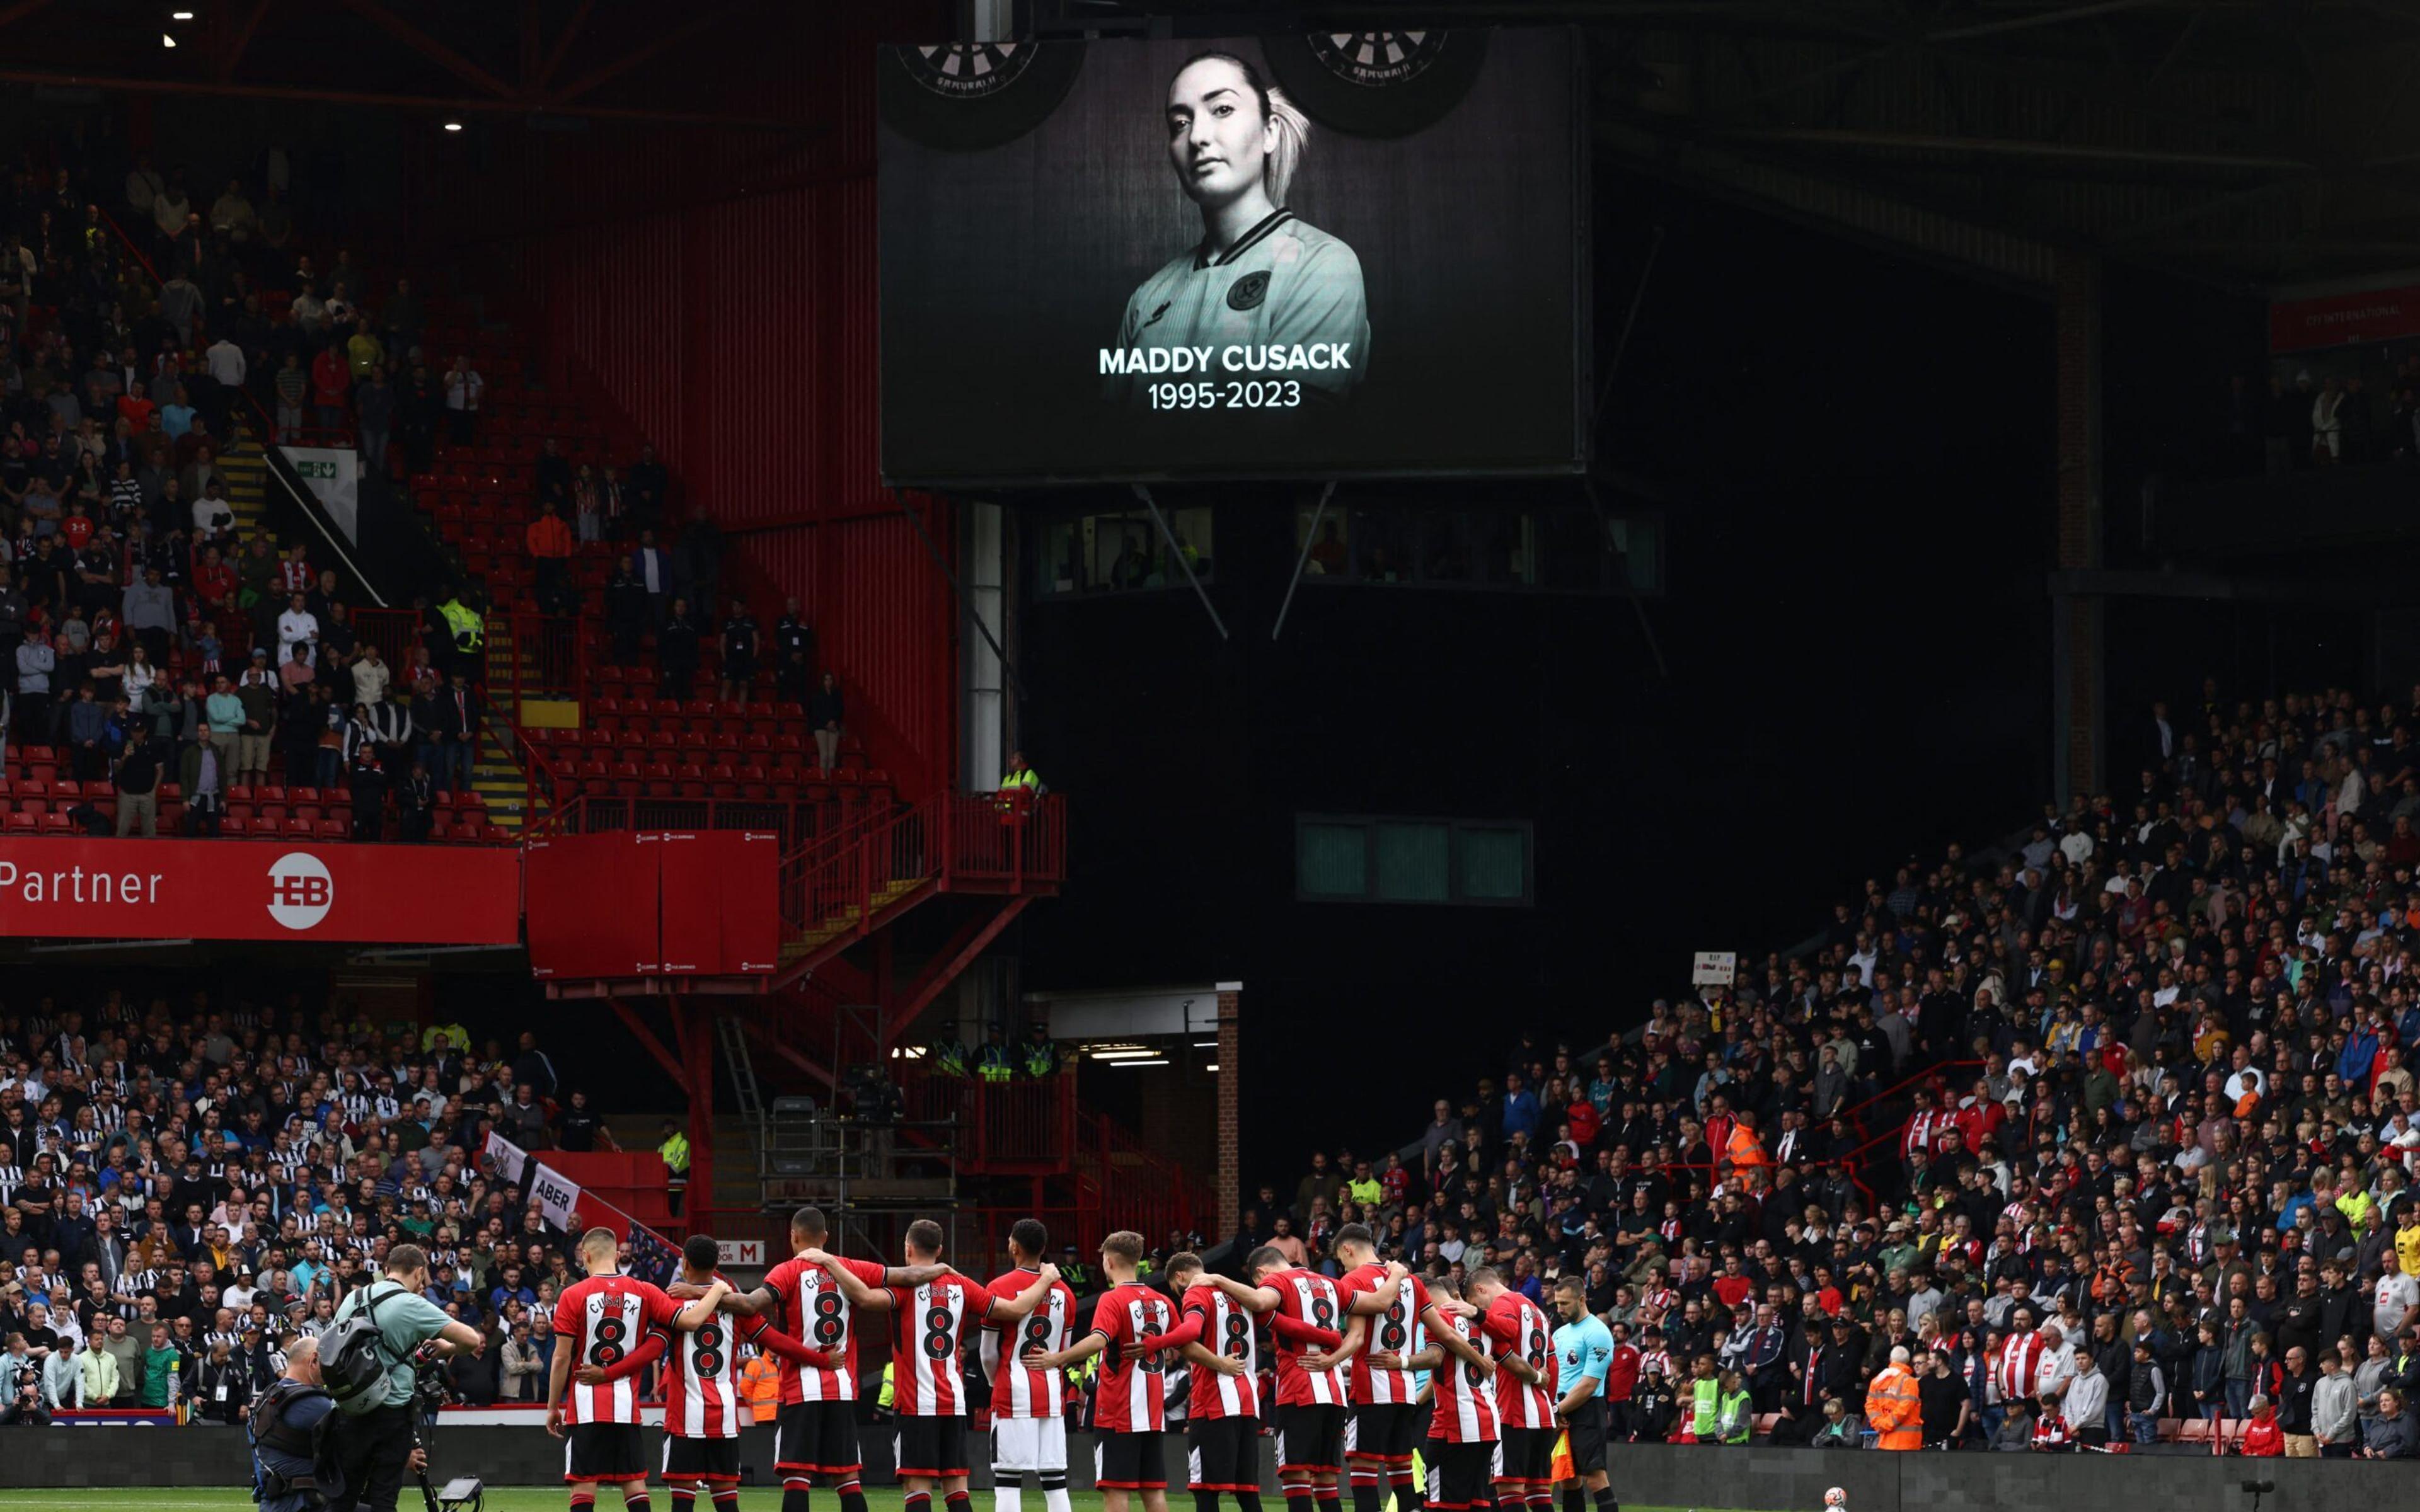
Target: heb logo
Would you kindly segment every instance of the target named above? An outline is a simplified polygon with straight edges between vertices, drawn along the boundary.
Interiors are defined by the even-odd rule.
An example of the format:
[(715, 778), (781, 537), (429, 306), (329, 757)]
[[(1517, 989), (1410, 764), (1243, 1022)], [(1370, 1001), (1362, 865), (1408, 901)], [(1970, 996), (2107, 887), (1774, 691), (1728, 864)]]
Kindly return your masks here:
[(270, 895), (268, 910), (273, 920), (287, 929), (304, 932), (323, 921), (333, 905), (334, 888), (332, 876), (320, 859), (307, 853), (294, 852), (282, 855), (269, 869)]

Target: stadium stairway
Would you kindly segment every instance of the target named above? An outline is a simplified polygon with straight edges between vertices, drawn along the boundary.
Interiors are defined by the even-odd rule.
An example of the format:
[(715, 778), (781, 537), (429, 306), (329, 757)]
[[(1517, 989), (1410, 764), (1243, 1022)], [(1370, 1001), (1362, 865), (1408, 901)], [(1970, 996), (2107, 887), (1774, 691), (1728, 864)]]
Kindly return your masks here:
[(240, 532), (247, 539), (267, 530), (267, 492), (269, 469), (257, 425), (246, 425), (240, 444), (219, 457), (216, 464)]

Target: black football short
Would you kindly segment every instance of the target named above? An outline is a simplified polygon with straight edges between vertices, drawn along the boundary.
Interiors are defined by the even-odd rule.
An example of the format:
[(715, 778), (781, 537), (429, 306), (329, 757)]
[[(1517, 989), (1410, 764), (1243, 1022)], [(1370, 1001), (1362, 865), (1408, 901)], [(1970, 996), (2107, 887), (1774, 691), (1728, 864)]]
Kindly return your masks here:
[(1493, 1505), (1490, 1481), (1497, 1447), (1495, 1443), (1448, 1443), (1442, 1444), (1431, 1463), (1429, 1493), (1426, 1504), (1436, 1512), (1463, 1512), (1473, 1507)]
[(897, 1420), (896, 1447), (896, 1474), (933, 1478), (963, 1476), (970, 1473), (965, 1417), (954, 1415), (901, 1415)]
[(856, 1474), (862, 1469), (852, 1401), (833, 1400), (783, 1404), (777, 1414), (776, 1471), (788, 1473)]
[(660, 1476), (668, 1482), (704, 1482), (737, 1484), (741, 1477), (737, 1437), (693, 1437), (666, 1433)]
[(1390, 1464), (1408, 1463), (1432, 1415), (1430, 1411), (1406, 1403), (1373, 1403), (1355, 1406), (1347, 1427), (1343, 1449), (1347, 1458), (1374, 1458)]
[(1606, 1470), (1606, 1418), (1604, 1403), (1591, 1397), (1571, 1415), (1568, 1428), (1572, 1466), (1575, 1476)]
[(1105, 1489), (1146, 1490), (1166, 1489), (1163, 1433), (1156, 1431), (1131, 1432), (1104, 1429), (1098, 1433), (1095, 1448), (1095, 1488)]
[(1494, 1478), (1498, 1483), (1546, 1482), (1550, 1480), (1554, 1447), (1559, 1435), (1559, 1430), (1515, 1427), (1502, 1428)]
[(1188, 1455), (1187, 1488), (1194, 1492), (1239, 1493), (1259, 1490), (1258, 1456), (1259, 1421), (1256, 1417), (1226, 1416), (1189, 1420), (1186, 1429)]
[(1277, 1458), (1279, 1470), (1338, 1473), (1342, 1467), (1345, 1407), (1336, 1404), (1280, 1405), (1277, 1409), (1276, 1420), (1278, 1430)]
[(640, 1427), (633, 1424), (582, 1423), (569, 1426), (566, 1432), (565, 1480), (569, 1483), (645, 1481), (648, 1473)]

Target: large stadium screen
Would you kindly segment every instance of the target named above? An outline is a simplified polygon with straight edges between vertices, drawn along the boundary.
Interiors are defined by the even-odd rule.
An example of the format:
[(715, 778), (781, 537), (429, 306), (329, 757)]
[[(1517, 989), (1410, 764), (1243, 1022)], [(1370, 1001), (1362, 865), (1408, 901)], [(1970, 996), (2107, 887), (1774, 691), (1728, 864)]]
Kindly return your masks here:
[(1586, 173), (1574, 36), (1564, 31), (1473, 30), (1350, 33), (1183, 41), (1058, 42), (885, 49), (880, 58), (879, 195), (884, 473), (895, 483), (929, 486), (1127, 480), (1570, 472), (1584, 465), (1587, 334)]

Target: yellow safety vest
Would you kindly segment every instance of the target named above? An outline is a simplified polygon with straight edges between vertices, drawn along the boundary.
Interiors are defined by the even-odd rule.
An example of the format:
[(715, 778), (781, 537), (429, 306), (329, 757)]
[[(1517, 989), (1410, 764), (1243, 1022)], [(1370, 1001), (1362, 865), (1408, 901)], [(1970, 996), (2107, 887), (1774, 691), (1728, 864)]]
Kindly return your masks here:
[(1000, 785), (1001, 792), (1007, 792), (1017, 788), (1032, 789), (1040, 787), (1038, 773), (1029, 767), (1023, 770), (1005, 774)]
[(669, 1176), (675, 1179), (685, 1178), (690, 1164), (690, 1146), (685, 1135), (675, 1133), (659, 1144), (659, 1152), (666, 1165)]
[(482, 642), (484, 634), (483, 620), (458, 599), (450, 599), (440, 607), (440, 612), (445, 620), (457, 647), (465, 650), (476, 649)]

